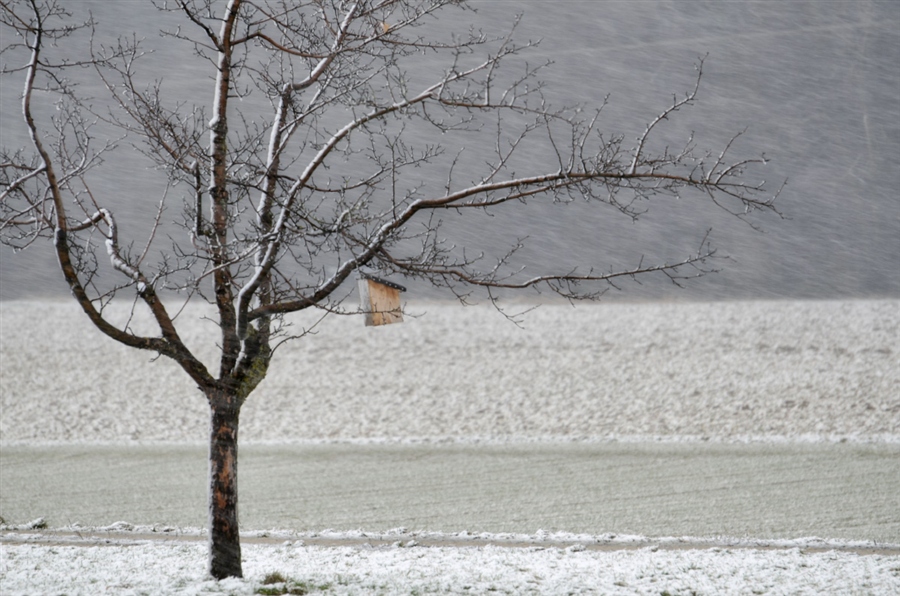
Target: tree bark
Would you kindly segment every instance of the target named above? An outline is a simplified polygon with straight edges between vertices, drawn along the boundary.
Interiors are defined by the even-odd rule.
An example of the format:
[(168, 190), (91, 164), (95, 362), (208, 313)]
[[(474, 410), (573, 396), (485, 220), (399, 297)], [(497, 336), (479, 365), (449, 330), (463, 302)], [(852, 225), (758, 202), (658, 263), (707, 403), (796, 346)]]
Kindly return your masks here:
[(216, 580), (228, 577), (242, 577), (242, 570), (238, 518), (237, 463), (237, 448), (239, 409), (236, 397), (218, 393), (210, 396), (211, 418), (210, 435), (209, 468), (210, 487), (209, 496), (209, 572)]

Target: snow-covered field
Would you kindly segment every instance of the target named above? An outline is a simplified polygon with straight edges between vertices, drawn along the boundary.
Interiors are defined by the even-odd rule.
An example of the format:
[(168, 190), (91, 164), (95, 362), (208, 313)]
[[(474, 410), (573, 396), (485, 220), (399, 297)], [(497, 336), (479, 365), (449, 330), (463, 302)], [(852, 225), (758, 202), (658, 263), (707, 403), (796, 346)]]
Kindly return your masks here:
[[(524, 316), (524, 331), (489, 309), (440, 304), (409, 304), (407, 323), (383, 328), (364, 328), (359, 317), (329, 318), (311, 335), (279, 349), (273, 370), (242, 412), (242, 441), (247, 444), (366, 443), (558, 444), (562, 442), (657, 442), (875, 444), (894, 449), (900, 441), (900, 300), (835, 302), (749, 302), (544, 306)], [(702, 536), (677, 547), (658, 537), (640, 537), (609, 550), (594, 548), (610, 537), (578, 536), (556, 545), (541, 534), (522, 537), (518, 546), (452, 542), (460, 536), (399, 533), (396, 541), (366, 543), (364, 532), (337, 534), (335, 544), (300, 538), (245, 544), (245, 580), (212, 581), (204, 576), (204, 545), (184, 537), (152, 540), (116, 525), (100, 539), (71, 542), (55, 532), (22, 533), (26, 519), (8, 519), (3, 533), (0, 590), (4, 594), (174, 594), (335, 593), (745, 594), (900, 594), (900, 537), (876, 553), (872, 542), (795, 537), (791, 542), (723, 537), (706, 545)], [(201, 444), (206, 434), (205, 403), (184, 374), (170, 363), (122, 348), (99, 336), (70, 303), (1, 302), (0, 307), (0, 446), (22, 450), (81, 444)], [(186, 321), (185, 335), (210, 365), (215, 339), (213, 323)], [(278, 572), (288, 583), (263, 584), (267, 575)], [(294, 333), (315, 322), (314, 318), (297, 318)], [(17, 489), (1, 482), (0, 494)], [(85, 536), (97, 528), (73, 528)]]
[[(410, 304), (404, 324), (375, 328), (364, 327), (361, 316), (327, 318), (312, 334), (278, 349), (268, 377), (248, 400), (241, 413), (241, 442), (472, 440), (508, 441), (645, 439), (735, 441), (899, 441), (900, 432), (900, 301), (896, 300), (834, 302), (752, 302), (543, 306), (523, 316), (524, 331), (488, 307), (464, 308), (456, 304)], [(206, 402), (186, 374), (172, 362), (116, 344), (95, 330), (73, 303), (1, 302), (0, 315), (3, 366), (1, 439), (4, 443), (168, 441), (204, 443), (207, 432)], [(214, 322), (186, 318), (182, 334), (213, 371), (216, 330)], [(299, 333), (318, 319), (298, 316), (289, 332)]]

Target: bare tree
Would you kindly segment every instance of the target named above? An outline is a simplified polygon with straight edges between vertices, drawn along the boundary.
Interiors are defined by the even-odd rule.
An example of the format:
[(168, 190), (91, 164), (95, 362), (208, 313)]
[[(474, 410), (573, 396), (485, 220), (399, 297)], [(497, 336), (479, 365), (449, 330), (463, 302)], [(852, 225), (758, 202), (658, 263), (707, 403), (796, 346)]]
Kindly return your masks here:
[[(31, 146), (2, 152), (2, 241), (20, 249), (39, 239), (52, 239), (61, 272), (81, 308), (99, 330), (120, 343), (174, 359), (197, 384), (210, 404), (209, 572), (216, 578), (242, 575), (237, 512), (237, 438), (240, 407), (265, 376), (277, 344), (288, 338), (283, 316), (308, 308), (351, 315), (360, 309), (345, 304), (349, 279), (361, 268), (427, 281), (464, 299), (468, 289), (481, 287), (492, 299), (498, 289), (544, 288), (570, 299), (594, 299), (619, 278), (661, 274), (676, 282), (708, 272), (713, 250), (703, 238), (697, 251), (675, 262), (640, 264), (627, 270), (581, 269), (562, 261), (558, 270), (526, 276), (516, 242), (505, 254), (472, 256), (443, 236), (442, 213), (501, 214), (527, 201), (563, 203), (579, 200), (603, 204), (635, 219), (650, 199), (696, 191), (738, 217), (773, 208), (775, 195), (744, 179), (746, 167), (766, 163), (764, 158), (729, 161), (730, 142), (719, 152), (700, 152), (691, 138), (676, 150), (650, 151), (658, 124), (695, 101), (702, 63), (693, 89), (660, 112), (632, 144), (597, 130), (601, 109), (555, 108), (546, 101), (537, 68), (515, 60), (532, 44), (517, 45), (512, 35), (489, 37), (474, 28), (456, 35), (440, 31), (433, 20), (440, 8), (469, 8), (460, 0), (156, 0), (157, 9), (181, 15), (184, 26), (162, 33), (208, 64), (212, 85), (207, 97), (172, 97), (137, 77), (144, 49), (134, 36), (105, 45), (98, 43), (93, 21), (77, 24), (58, 0), (0, 0), (3, 24), (16, 41), (5, 48), (4, 78), (23, 77), (22, 114)], [(135, 143), (183, 203), (177, 234), (165, 232), (165, 198), (138, 251), (121, 237), (109, 199), (92, 190), (107, 155), (126, 138)], [(177, 323), (178, 303), (197, 298), (215, 305), (220, 333), (218, 371), (208, 369), (181, 340)], [(104, 308), (115, 299), (129, 300), (151, 312), (159, 331), (145, 336), (111, 320)], [(105, 107), (80, 96), (69, 72), (90, 70), (112, 98)], [(64, 51), (66, 38), (78, 34), (90, 39), (90, 53), (82, 60)], [(441, 71), (414, 70), (422, 55), (444, 59)], [(539, 167), (521, 155), (535, 149), (543, 152)], [(120, 181), (120, 193), (133, 192), (120, 172), (105, 173)], [(462, 148), (479, 146), (477, 160)], [(518, 69), (499, 69), (513, 61)]]

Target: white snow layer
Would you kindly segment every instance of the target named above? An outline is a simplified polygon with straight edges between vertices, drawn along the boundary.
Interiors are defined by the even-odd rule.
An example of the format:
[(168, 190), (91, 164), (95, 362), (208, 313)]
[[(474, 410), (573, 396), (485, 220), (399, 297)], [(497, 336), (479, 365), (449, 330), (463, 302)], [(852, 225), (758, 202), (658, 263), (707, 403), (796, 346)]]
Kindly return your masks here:
[[(698, 304), (608, 304), (579, 307), (545, 306), (527, 315), (523, 331), (490, 309), (438, 304), (412, 305), (404, 325), (364, 328), (360, 317), (331, 317), (311, 335), (279, 349), (269, 376), (247, 403), (242, 415), (242, 441), (570, 440), (618, 440), (622, 439), (900, 442), (900, 300), (832, 302), (741, 302)], [(282, 544), (244, 544), (244, 580), (212, 581), (205, 573), (206, 545), (201, 542), (110, 539), (108, 544), (92, 546), (15, 541), (9, 528), (0, 547), (0, 594), (246, 594), (269, 593), (387, 594), (900, 594), (900, 556), (839, 550), (810, 552), (797, 547), (592, 550), (581, 546), (419, 546), (414, 539), (387, 545), (323, 546), (290, 539)], [(207, 407), (184, 373), (171, 363), (118, 346), (95, 331), (69, 303), (4, 302), (0, 303), (1, 443), (172, 441), (201, 442), (206, 437)], [(186, 319), (184, 336), (213, 369), (214, 323)], [(294, 318), (293, 334), (316, 321), (306, 316)], [(287, 583), (263, 583), (276, 571)], [(140, 315), (131, 324), (148, 329)]]
[[(524, 331), (488, 307), (463, 307), (457, 304), (411, 304), (405, 323), (375, 328), (363, 326), (362, 316), (330, 316), (312, 334), (278, 348), (268, 376), (246, 402), (241, 415), (241, 442), (471, 440), (616, 440), (639, 439), (738, 441), (900, 441), (900, 300), (862, 301), (605, 304), (543, 306), (523, 317)], [(171, 441), (205, 443), (208, 425), (207, 402), (184, 372), (170, 360), (121, 346), (96, 331), (74, 304), (50, 302), (4, 302), (0, 304), (0, 357), (2, 361), (0, 439), (3, 443)], [(190, 309), (179, 318), (183, 336), (212, 370), (219, 370), (214, 358), (219, 329)], [(288, 333), (297, 334), (317, 321), (318, 312), (292, 317)], [(134, 328), (153, 331), (139, 311), (132, 321)]]
[[(900, 592), (900, 557), (829, 552), (806, 553), (799, 550), (667, 550), (650, 547), (632, 551), (594, 551), (577, 548), (433, 547), (404, 546), (320, 547), (288, 542), (280, 546), (244, 545), (243, 552), (245, 578), (214, 581), (204, 574), (206, 544), (182, 542), (160, 543), (142, 542), (126, 546), (56, 546), (4, 543), (0, 574), (4, 596), (46, 594), (90, 595), (245, 594), (265, 593), (265, 588), (286, 590), (267, 593), (385, 594), (795, 594), (890, 594)], [(266, 576), (277, 573), (287, 581), (265, 585)]]

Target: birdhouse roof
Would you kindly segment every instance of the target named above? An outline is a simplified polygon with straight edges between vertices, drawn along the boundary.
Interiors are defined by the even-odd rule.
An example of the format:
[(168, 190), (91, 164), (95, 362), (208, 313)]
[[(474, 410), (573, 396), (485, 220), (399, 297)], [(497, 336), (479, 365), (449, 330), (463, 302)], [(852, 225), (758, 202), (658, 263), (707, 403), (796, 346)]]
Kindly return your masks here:
[(407, 291), (406, 287), (402, 286), (398, 284), (375, 276), (364, 272), (360, 271), (360, 276), (366, 279), (403, 292)]

